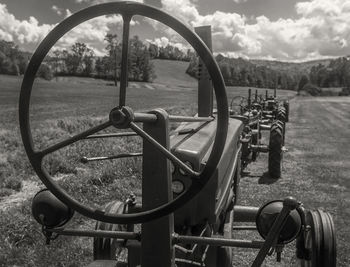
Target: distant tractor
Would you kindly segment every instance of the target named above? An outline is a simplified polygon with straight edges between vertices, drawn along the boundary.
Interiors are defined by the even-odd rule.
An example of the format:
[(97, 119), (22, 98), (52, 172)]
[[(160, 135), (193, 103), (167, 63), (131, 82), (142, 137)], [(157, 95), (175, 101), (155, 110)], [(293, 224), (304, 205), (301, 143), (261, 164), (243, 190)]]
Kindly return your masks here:
[[(284, 246), (297, 238), (297, 255), (301, 261), (301, 266), (336, 266), (336, 246), (333, 221), (329, 213), (318, 210), (305, 210), (302, 204), (291, 197), (266, 203), (260, 207), (239, 206), (240, 159), (243, 147), (241, 140), (247, 123), (240, 119), (230, 118), (225, 85), (217, 64), (209, 48), (210, 27), (201, 27), (195, 30), (205, 41), (175, 18), (156, 8), (135, 2), (115, 2), (92, 6), (75, 13), (56, 26), (41, 43), (31, 59), (24, 77), (21, 89), (19, 111), (21, 134), (26, 152), (35, 171), (47, 188), (37, 193), (33, 200), (32, 207), (33, 216), (42, 226), (42, 230), (48, 242), (61, 235), (94, 237), (93, 253), (94, 261), (88, 266), (127, 266), (131, 267), (202, 266), (224, 267), (232, 265), (234, 260), (231, 247), (251, 248), (259, 251), (251, 266), (260, 266), (267, 255), (275, 252), (279, 261)], [(124, 22), (123, 33), (120, 91), (119, 103), (109, 112), (107, 121), (42, 150), (36, 150), (29, 121), (31, 92), (34, 80), (39, 67), (51, 47), (67, 32), (84, 21), (103, 15), (121, 14)], [(203, 74), (199, 80), (198, 115), (194, 117), (168, 115), (162, 108), (139, 113), (126, 106), (129, 27), (133, 15), (141, 15), (163, 23), (181, 35), (194, 48), (201, 60)], [(119, 129), (130, 129), (143, 138), (142, 165), (142, 202), (138, 203), (132, 194), (125, 202), (114, 200), (101, 207), (91, 207), (71, 197), (49, 174), (43, 162), (45, 157), (82, 139), (97, 138), (118, 138), (128, 133), (98, 134), (108, 127)], [(74, 216), (74, 211), (97, 221), (95, 229), (86, 230), (65, 228), (67, 222)], [(263, 239), (257, 240), (232, 239), (232, 231), (247, 231), (258, 231)], [(173, 136), (169, 134), (169, 123), (183, 121)], [(214, 89), (218, 113), (213, 114), (211, 81)], [(237, 222), (254, 222), (255, 225), (236, 225)], [(134, 224), (142, 224), (140, 230)]]
[[(264, 99), (258, 96), (258, 91), (256, 90), (254, 99), (252, 99), (252, 94), (251, 89), (249, 89), (247, 98), (239, 96), (234, 97), (231, 101), (230, 108), (230, 117), (241, 120), (244, 125), (244, 129), (242, 132), (241, 141), (242, 145), (241, 168), (242, 172), (246, 168), (249, 163), (256, 161), (257, 157), (261, 153), (268, 153), (268, 173), (271, 178), (279, 178), (281, 175), (281, 171), (283, 150), (287, 117), (286, 108), (280, 105), (275, 97), (269, 97), (266, 89), (266, 98)], [(262, 131), (270, 131), (268, 145), (262, 144)], [(285, 101), (284, 103), (289, 103)]]

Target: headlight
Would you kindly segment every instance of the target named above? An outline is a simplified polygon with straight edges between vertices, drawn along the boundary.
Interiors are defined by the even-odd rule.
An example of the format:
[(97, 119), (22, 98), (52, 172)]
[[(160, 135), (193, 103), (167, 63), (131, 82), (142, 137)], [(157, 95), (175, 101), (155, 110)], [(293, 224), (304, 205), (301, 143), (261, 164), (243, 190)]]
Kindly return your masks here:
[(177, 180), (174, 180), (172, 183), (172, 192), (176, 194), (181, 194), (184, 190), (185, 189), (184, 185), (181, 181)]

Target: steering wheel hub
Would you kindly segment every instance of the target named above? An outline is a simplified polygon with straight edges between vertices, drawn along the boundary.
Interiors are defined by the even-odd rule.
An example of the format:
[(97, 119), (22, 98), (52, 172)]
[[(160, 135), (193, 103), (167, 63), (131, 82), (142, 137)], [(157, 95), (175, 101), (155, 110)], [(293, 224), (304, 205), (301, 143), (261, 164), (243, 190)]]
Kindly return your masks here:
[(134, 113), (132, 109), (129, 107), (126, 106), (122, 107), (117, 107), (112, 109), (109, 115), (109, 119), (113, 126), (119, 129), (122, 129), (129, 128), (131, 122), (133, 122), (135, 117), (134, 118)]

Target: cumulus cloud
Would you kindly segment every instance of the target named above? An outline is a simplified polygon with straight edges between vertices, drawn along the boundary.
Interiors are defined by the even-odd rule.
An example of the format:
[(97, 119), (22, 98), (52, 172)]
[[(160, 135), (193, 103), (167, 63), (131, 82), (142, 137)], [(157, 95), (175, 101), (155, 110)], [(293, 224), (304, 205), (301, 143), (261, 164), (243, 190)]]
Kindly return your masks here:
[(213, 47), (214, 51), (224, 53), (235, 56), (240, 56), (254, 58), (264, 58), (286, 60), (302, 60), (326, 57), (339, 56), (350, 54), (350, 31), (348, 25), (350, 25), (350, 2), (347, 0), (314, 0), (297, 3), (295, 7), (298, 17), (294, 19), (287, 19), (281, 18), (277, 20), (271, 20), (264, 16), (256, 17), (252, 22), (242, 15), (235, 13), (223, 12), (217, 11), (211, 14), (203, 15), (199, 14), (198, 10), (194, 2), (189, 0), (162, 0), (162, 6), (167, 12), (176, 16), (183, 22), (193, 27), (203, 25), (212, 25), (213, 43)]
[(16, 17), (9, 12), (5, 4), (0, 4), (0, 39), (3, 39), (7, 41), (13, 41), (21, 43), (19, 44), (28, 43), (37, 43), (49, 32), (53, 25), (44, 24), (40, 25), (38, 21), (35, 17), (30, 16), (28, 20), (19, 20), (15, 18)]
[(57, 7), (58, 6), (54, 5), (53, 4), (52, 9), (57, 15), (61, 16), (62, 14), (62, 9)]
[[(61, 49), (67, 49), (77, 42), (85, 42), (94, 49), (96, 54), (100, 56), (105, 53), (104, 49), (104, 45), (103, 41), (106, 35), (110, 30), (116, 26), (121, 28), (122, 22), (122, 17), (119, 15), (113, 15), (111, 16), (102, 16), (92, 19), (81, 24), (74, 28), (60, 39), (54, 48)], [(130, 24), (135, 25), (135, 21)]]
[[(40, 24), (36, 18), (31, 16), (28, 20), (19, 20), (12, 14), (8, 10), (5, 4), (0, 4), (0, 39), (14, 42), (21, 45), (23, 49), (33, 50), (55, 25), (53, 24)], [(101, 16), (87, 21), (74, 28), (61, 38), (55, 46), (54, 49), (68, 49), (76, 42), (84, 42), (94, 49), (96, 54), (100, 56), (105, 54), (104, 48), (105, 44), (103, 41), (107, 33), (108, 33), (117, 28), (121, 29), (122, 23), (122, 19), (120, 15), (112, 15), (108, 16)], [(73, 13), (68, 9), (64, 9), (56, 6), (52, 6), (52, 10), (61, 16), (66, 17), (70, 16)], [(132, 26), (138, 23), (132, 19), (131, 26)]]
[(146, 39), (146, 41), (150, 43), (155, 44), (159, 47), (163, 47), (163, 48), (169, 45), (176, 47), (181, 51), (185, 53), (186, 53), (190, 46), (185, 44), (181, 42), (174, 42), (170, 41), (167, 37), (164, 36), (160, 38), (155, 38), (154, 40)]

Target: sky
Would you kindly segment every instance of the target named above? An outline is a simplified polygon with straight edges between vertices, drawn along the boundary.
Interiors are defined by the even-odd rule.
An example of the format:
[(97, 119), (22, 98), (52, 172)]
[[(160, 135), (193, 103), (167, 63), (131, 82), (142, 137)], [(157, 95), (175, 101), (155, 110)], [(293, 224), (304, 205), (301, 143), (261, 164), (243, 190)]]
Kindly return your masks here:
[[(256, 59), (266, 59), (288, 61), (302, 61), (350, 55), (350, 0), (215, 0), (136, 0), (146, 4), (155, 6), (176, 17), (191, 28), (204, 25), (212, 25), (213, 52), (222, 53), (229, 56)], [(55, 25), (75, 12), (89, 6), (105, 2), (113, 2), (108, 0), (0, 0), (0, 39), (16, 42), (22, 50), (34, 51), (40, 42)], [(103, 40), (107, 33), (114, 33), (121, 30), (123, 20), (117, 15), (111, 15), (92, 19), (73, 29), (60, 40), (54, 48), (59, 49), (67, 49), (76, 42), (84, 42), (94, 49), (97, 55), (102, 55), (106, 52), (104, 48), (106, 44)], [(134, 17), (131, 24), (131, 35), (138, 35), (142, 40), (164, 46), (170, 43), (182, 49), (188, 49), (187, 44), (172, 31), (156, 22), (139, 17)]]

